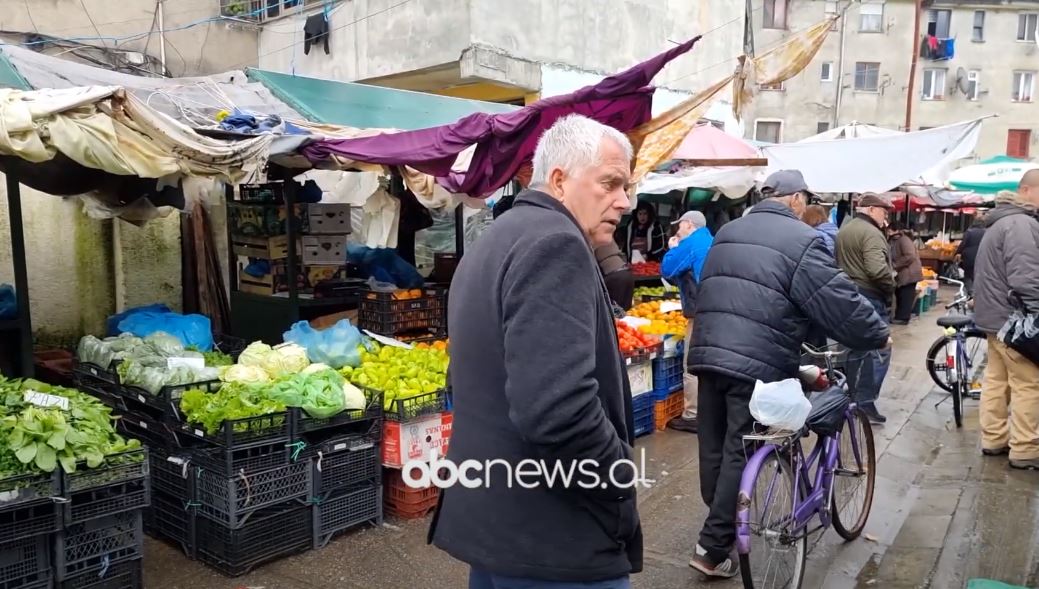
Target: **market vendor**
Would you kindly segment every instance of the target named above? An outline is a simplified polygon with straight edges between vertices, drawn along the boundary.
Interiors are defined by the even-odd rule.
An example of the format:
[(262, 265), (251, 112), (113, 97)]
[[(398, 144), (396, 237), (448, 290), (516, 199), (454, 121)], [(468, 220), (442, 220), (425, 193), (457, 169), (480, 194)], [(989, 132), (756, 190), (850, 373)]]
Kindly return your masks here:
[[(688, 319), (685, 337), (685, 352), (683, 358), (684, 368), (692, 342), (692, 334), (697, 286), (701, 272), (714, 238), (706, 224), (706, 217), (700, 211), (688, 211), (672, 224), (678, 226), (677, 234), (669, 240), (670, 250), (664, 255), (661, 266), (661, 272), (664, 279), (679, 286), (683, 315)], [(697, 433), (697, 378), (684, 369), (683, 383), (684, 397), (684, 410), (681, 416), (672, 420), (668, 425), (673, 429), (693, 433)]]
[(624, 253), (628, 260), (632, 260), (634, 251), (638, 251), (645, 261), (660, 261), (664, 253), (666, 244), (663, 230), (657, 221), (655, 210), (651, 204), (640, 200), (627, 227), (626, 236), (623, 247)]
[(603, 275), (607, 291), (613, 303), (624, 311), (628, 311), (632, 307), (635, 284), (635, 279), (627, 259), (616, 243), (612, 241), (602, 246), (597, 247), (594, 251), (599, 267)]

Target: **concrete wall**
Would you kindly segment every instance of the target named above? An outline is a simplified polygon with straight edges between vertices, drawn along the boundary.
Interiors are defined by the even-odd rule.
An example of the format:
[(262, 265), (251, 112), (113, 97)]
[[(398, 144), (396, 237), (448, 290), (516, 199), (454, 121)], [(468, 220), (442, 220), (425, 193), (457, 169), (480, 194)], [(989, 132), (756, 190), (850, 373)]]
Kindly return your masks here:
[[(953, 59), (945, 61), (919, 59), (914, 90), (912, 129), (939, 126), (990, 114), (999, 114), (998, 118), (985, 121), (976, 152), (980, 159), (1004, 153), (1008, 129), (1033, 129), (1033, 155), (1039, 154), (1035, 142), (1039, 133), (1039, 124), (1035, 123), (1035, 104), (1016, 104), (1011, 101), (1012, 74), (1016, 70), (1039, 70), (1039, 52), (1034, 43), (1016, 42), (1018, 11), (1038, 11), (1039, 2), (1019, 1), (1002, 5), (985, 4), (976, 6), (963, 2), (938, 3), (933, 8), (953, 10), (950, 35), (956, 38), (956, 53)], [(844, 87), (837, 126), (855, 121), (896, 129), (904, 128), (911, 55), (919, 47), (919, 40), (913, 38), (913, 3), (907, 0), (888, 0), (884, 6), (885, 31), (881, 33), (859, 32), (860, 4), (853, 4), (846, 14), (844, 64), (842, 82)], [(833, 121), (841, 43), (839, 30), (831, 33), (814, 61), (800, 74), (787, 82), (782, 91), (762, 91), (746, 113), (746, 136), (753, 139), (757, 120), (783, 120), (783, 141), (796, 141), (817, 133), (817, 123)], [(793, 31), (800, 31), (824, 18), (825, 2), (811, 0), (790, 0), (788, 30), (762, 29), (762, 14), (754, 15), (755, 40), (759, 52), (773, 46)], [(855, 62), (880, 62), (880, 89), (876, 92), (855, 91), (854, 86)], [(972, 101), (954, 89), (957, 69), (980, 69), (982, 94), (977, 101)], [(922, 96), (924, 69), (946, 68), (946, 92), (943, 100), (924, 100)], [(971, 42), (974, 10), (986, 10), (985, 42)], [(834, 82), (821, 81), (822, 62), (832, 62)], [(925, 32), (927, 19), (925, 11), (922, 27)]]

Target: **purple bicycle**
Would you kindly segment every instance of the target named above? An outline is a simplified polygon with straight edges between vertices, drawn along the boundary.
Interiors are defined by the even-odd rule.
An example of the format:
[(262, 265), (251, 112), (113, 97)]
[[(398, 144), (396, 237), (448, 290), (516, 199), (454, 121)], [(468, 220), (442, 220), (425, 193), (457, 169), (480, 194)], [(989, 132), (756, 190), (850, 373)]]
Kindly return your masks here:
[[(756, 449), (744, 469), (740, 486), (736, 527), (736, 544), (743, 583), (746, 589), (800, 588), (803, 579), (809, 535), (832, 526), (842, 538), (850, 542), (861, 534), (870, 513), (875, 483), (875, 450), (872, 429), (864, 413), (851, 401), (845, 376), (833, 368), (833, 360), (841, 351), (817, 351), (805, 345), (805, 355), (825, 360), (827, 386), (810, 397), (812, 408), (805, 426), (798, 432), (769, 432), (744, 436), (745, 443)], [(806, 459), (801, 439), (813, 434), (817, 437), (815, 446)], [(810, 527), (817, 515), (819, 525)]]

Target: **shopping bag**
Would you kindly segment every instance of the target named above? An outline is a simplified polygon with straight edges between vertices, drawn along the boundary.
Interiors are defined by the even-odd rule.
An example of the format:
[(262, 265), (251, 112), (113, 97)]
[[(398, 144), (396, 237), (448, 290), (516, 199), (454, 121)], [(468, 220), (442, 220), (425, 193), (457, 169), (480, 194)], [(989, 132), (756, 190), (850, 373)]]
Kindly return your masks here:
[(765, 383), (761, 381), (756, 382), (749, 405), (751, 414), (757, 422), (763, 425), (783, 430), (797, 431), (803, 427), (812, 408), (811, 404), (802, 391), (800, 382), (796, 379), (787, 379), (779, 382)]
[(997, 335), (997, 339), (1035, 364), (1039, 365), (1039, 315), (1025, 311), (1022, 305), (1013, 311), (1007, 321)]

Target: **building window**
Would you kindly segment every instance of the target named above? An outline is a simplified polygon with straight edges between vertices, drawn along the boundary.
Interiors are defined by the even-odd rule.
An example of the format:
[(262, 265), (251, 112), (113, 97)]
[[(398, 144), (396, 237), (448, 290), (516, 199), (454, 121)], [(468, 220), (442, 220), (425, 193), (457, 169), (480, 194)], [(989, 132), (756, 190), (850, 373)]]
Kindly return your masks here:
[(984, 33), (985, 11), (979, 11), (974, 11), (972, 34), (972, 41), (976, 42), (980, 42), (984, 41)]
[(1030, 14), (1018, 14), (1019, 18), (1017, 38), (1018, 41), (1035, 42), (1037, 39), (1037, 25), (1039, 25), (1039, 14), (1032, 13)]
[(951, 10), (929, 10), (928, 17), (927, 34), (939, 38), (949, 38), (950, 34)]
[(787, 23), (787, 0), (764, 0), (763, 21), (763, 28), (768, 29), (786, 29)]
[(1012, 95), (1013, 102), (1032, 102), (1033, 98), (1035, 72), (1014, 72), (1013, 76)]
[(780, 143), (782, 139), (782, 121), (768, 120), (759, 120), (755, 122), (755, 133), (754, 140), (772, 143)]
[(1027, 129), (1012, 129), (1008, 131), (1006, 153), (1008, 156), (1027, 160), (1030, 156), (1031, 131)]
[(817, 122), (817, 134), (827, 132), (830, 128), (830, 122), (826, 121)]
[(968, 100), (975, 101), (979, 100), (980, 86), (980, 70), (970, 70), (967, 75), (967, 93)]
[(829, 82), (833, 81), (833, 62), (822, 62), (821, 67), (821, 76), (820, 80), (824, 82)]
[[(834, 17), (838, 15), (838, 2), (836, 1), (824, 0), (824, 11), (825, 17)], [(831, 31), (837, 31), (838, 29), (839, 18), (834, 18), (830, 28)]]
[(883, 22), (883, 14), (884, 4), (881, 2), (863, 2), (860, 7), (860, 21), (859, 32), (879, 33), (884, 31)]
[(782, 91), (785, 89), (783, 81), (771, 84), (763, 84), (759, 85), (759, 89), (763, 91)]
[(925, 100), (943, 100), (944, 98), (946, 75), (946, 69), (925, 69), (923, 72), (923, 94), (922, 98)]
[(855, 65), (855, 74), (854, 89), (857, 91), (877, 92), (879, 85), (879, 70), (880, 64), (876, 62), (857, 62)]

